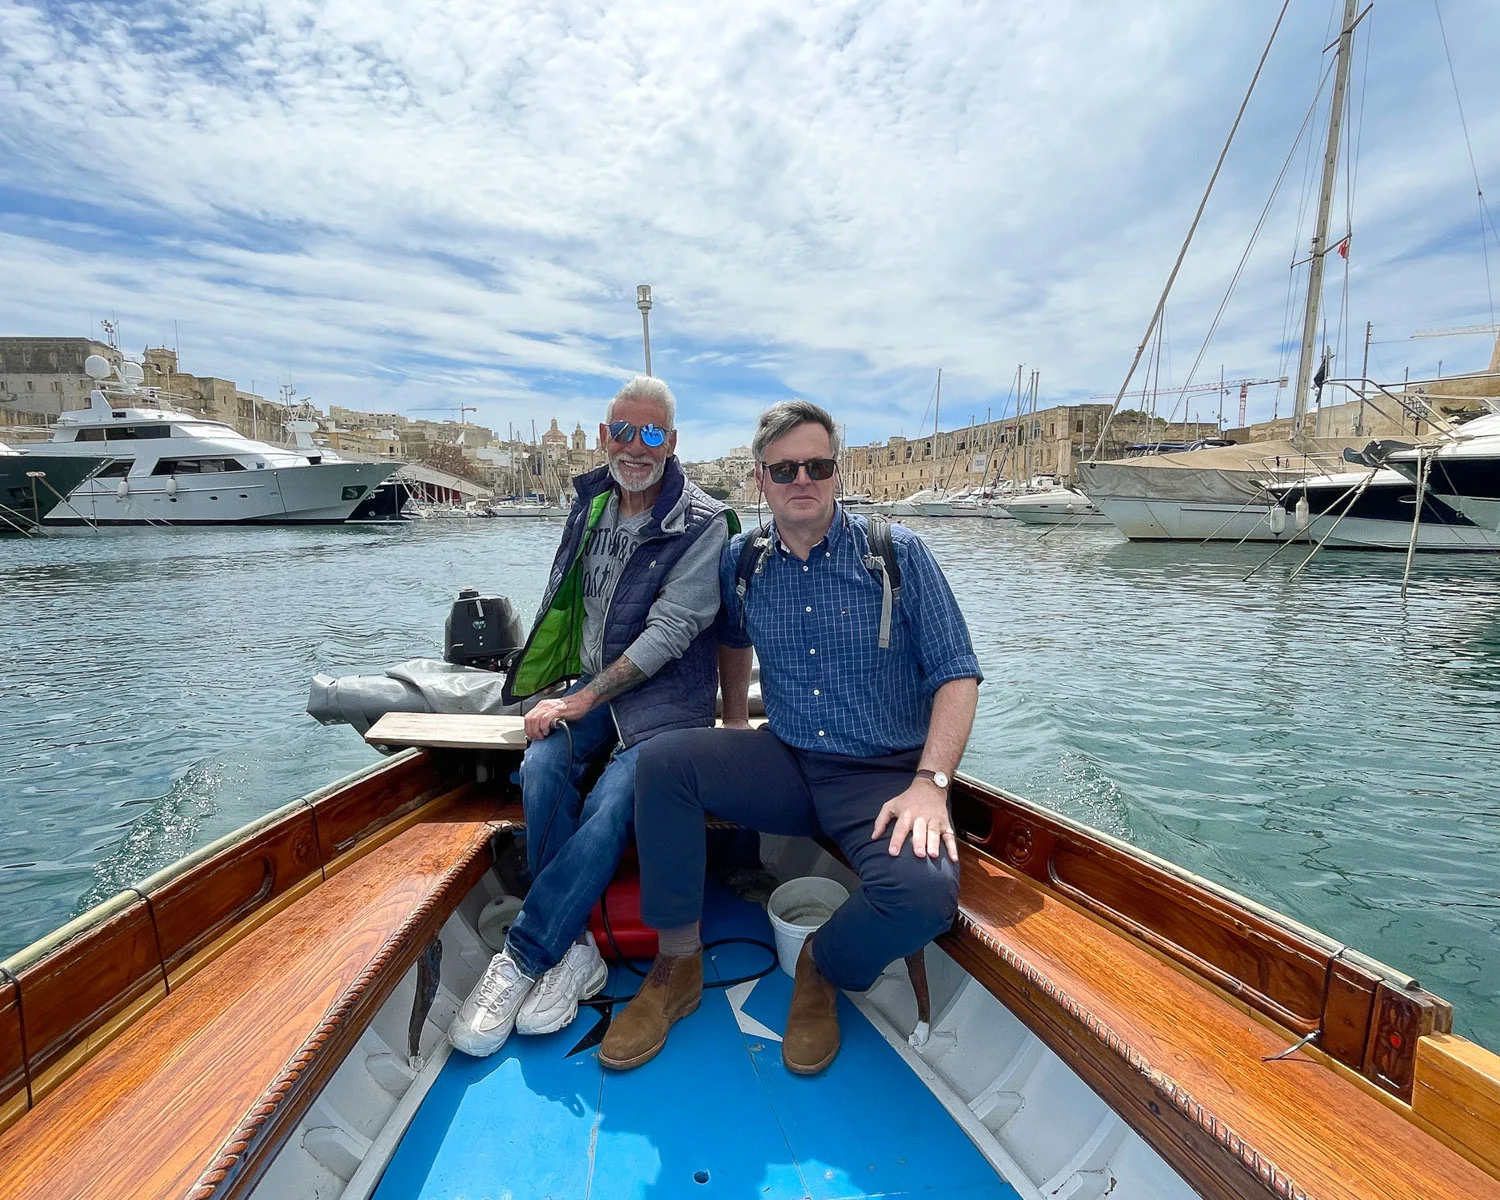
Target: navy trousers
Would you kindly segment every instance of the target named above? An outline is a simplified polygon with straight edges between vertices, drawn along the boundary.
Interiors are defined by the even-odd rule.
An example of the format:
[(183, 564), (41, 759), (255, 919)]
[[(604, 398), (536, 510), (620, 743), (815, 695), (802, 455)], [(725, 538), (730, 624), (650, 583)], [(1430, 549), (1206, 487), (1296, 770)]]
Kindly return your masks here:
[(814, 937), (813, 955), (824, 977), (841, 988), (860, 991), (869, 988), (888, 964), (918, 949), (950, 926), (957, 907), (958, 869), (946, 856), (917, 858), (908, 839), (897, 857), (888, 854), (890, 828), (877, 840), (870, 835), (881, 806), (910, 786), (920, 758), (920, 748), (869, 760), (789, 748), (766, 729), (748, 731), (704, 729), (662, 733), (641, 746), (636, 767), (636, 832), (641, 868), (643, 917), (655, 929), (675, 928), (701, 919), (705, 862), (705, 811), (761, 832), (808, 836), (826, 834), (835, 840), (859, 876), (861, 886)]

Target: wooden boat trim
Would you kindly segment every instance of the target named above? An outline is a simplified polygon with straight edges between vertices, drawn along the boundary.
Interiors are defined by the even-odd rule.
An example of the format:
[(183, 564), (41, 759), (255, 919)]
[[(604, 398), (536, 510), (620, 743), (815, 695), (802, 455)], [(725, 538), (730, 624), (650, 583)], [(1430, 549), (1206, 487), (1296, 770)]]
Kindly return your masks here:
[(1409, 1106), (1418, 1037), (1451, 1031), (1451, 1007), (1409, 977), (1261, 905), (1114, 838), (969, 777), (960, 777), (954, 790), (954, 819), (967, 842), (1172, 960), (1269, 1020), (1301, 1037), (1314, 1033), (1320, 1050)]
[[(18, 1033), (25, 1086), (0, 1093), (0, 1131), (126, 1026), (198, 969), (349, 865), (474, 789), (460, 780), (489, 761), (485, 755), (412, 751), (373, 765), (255, 821), (107, 901), (0, 965), (0, 1034), (13, 1022)], [(1169, 915), (1207, 913), (1260, 936), (1259, 952), (1321, 962), (1328, 981), (1316, 1019), (1325, 1020), (1335, 985), (1366, 988), (1370, 1001), (1360, 1046), (1386, 1033), (1381, 1012), (1417, 1014), (1409, 1044), (1408, 1103), (1392, 1086), (1391, 1055), (1380, 1060), (1376, 1073), (1312, 1051), (1385, 1105), (1498, 1179), (1493, 1155), (1500, 1123), (1500, 1058), (1437, 1027), (1450, 1009), (1404, 976), (1300, 924), (1098, 831), (966, 777), (955, 786), (955, 814), (970, 854), (1027, 881), (1088, 921), (1101, 925), (1290, 1041), (1300, 1029), (1277, 1018), (1295, 1009), (1277, 997), (1274, 972), (1252, 982), (1228, 974), (1167, 919), (1155, 926), (1074, 884), (1054, 867), (1059, 852), (1097, 854)], [(1024, 1022), (1194, 1185), (1210, 1196), (1305, 1196), (1293, 1177), (1183, 1086), (1158, 1070), (1128, 1039), (967, 916), (941, 942), (965, 969)], [(153, 916), (159, 974), (147, 989), (66, 1050), (67, 1072), (54, 1061), (41, 1074), (46, 1087), (33, 1087), (37, 1047), (27, 1047), (26, 988), (12, 969), (78, 953), (91, 933), (128, 914), (136, 920), (169, 885), (212, 878), (212, 868), (262, 838), (311, 821), (317, 870), (266, 896), (197, 948), (174, 975)], [(401, 926), (323, 1017), (197, 1178), (194, 1196), (244, 1196), (420, 949), (421, 926), (440, 904), (431, 896)], [(506, 773), (497, 773), (495, 794), (514, 795)], [(205, 910), (209, 925), (223, 917)], [(516, 751), (495, 752), (508, 762)]]
[[(367, 1024), (451, 912), (492, 861), (488, 842), (477, 847), (465, 862), (451, 865), (447, 880), (410, 913), (305, 1040), (301, 1048), (265, 1090), (187, 1193), (189, 1200), (230, 1200), (247, 1195), (266, 1165), (347, 1054)], [(490, 821), (491, 834), (514, 827), (513, 821)]]
[[(23, 1053), (21, 1078), (12, 1071), (0, 1076), (0, 1132), (32, 1108), (141, 1015), (229, 947), (329, 877), (418, 821), (423, 808), (453, 789), (466, 765), (453, 757), (435, 758), (412, 750), (369, 765), (245, 825), (111, 897), (0, 963), (0, 977), (12, 992)], [(304, 847), (311, 860), (287, 887), (273, 887), (224, 915), (213, 899), (224, 892), (224, 868), (234, 869), (258, 842), (294, 825), (306, 817), (315, 836)], [(166, 952), (153, 901), (176, 889), (186, 915), (185, 938), (197, 947), (183, 962)], [(101, 994), (88, 962), (91, 957), (124, 977), (114, 994)], [(47, 1037), (40, 1028), (64, 1020), (80, 997), (98, 997), (98, 1006)], [(69, 1003), (49, 1003), (28, 994), (40, 988), (42, 998), (73, 974), (81, 983), (66, 989)], [(123, 937), (130, 951), (124, 964), (114, 947)], [(0, 998), (0, 1020), (9, 1006)]]

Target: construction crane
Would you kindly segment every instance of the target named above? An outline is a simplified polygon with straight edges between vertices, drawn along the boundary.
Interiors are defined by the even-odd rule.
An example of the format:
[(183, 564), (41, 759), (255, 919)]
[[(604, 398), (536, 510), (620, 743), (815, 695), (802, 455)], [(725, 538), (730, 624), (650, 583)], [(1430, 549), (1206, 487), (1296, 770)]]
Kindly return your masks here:
[(458, 412), (460, 416), (460, 424), (467, 424), (464, 413), (477, 413), (477, 408), (473, 406), (461, 405), (440, 405), (423, 407), (406, 410), (410, 412), (439, 411), (448, 412)]
[[(1136, 398), (1144, 400), (1148, 396), (1167, 394), (1180, 395), (1218, 392), (1226, 394), (1233, 388), (1239, 388), (1239, 415), (1238, 424), (1241, 428), (1246, 424), (1248, 389), (1254, 386), (1274, 384), (1280, 387), (1288, 386), (1289, 376), (1275, 378), (1226, 380), (1221, 383), (1203, 384), (1172, 388), (1143, 389), (1137, 392), (1126, 392), (1123, 398)], [(1116, 393), (1091, 395), (1086, 399), (1115, 399)]]
[(1409, 336), (1413, 339), (1478, 334), (1493, 334), (1500, 333), (1500, 325), (1490, 324), (1486, 325), (1474, 325), (1442, 329), (1429, 329), (1416, 331)]

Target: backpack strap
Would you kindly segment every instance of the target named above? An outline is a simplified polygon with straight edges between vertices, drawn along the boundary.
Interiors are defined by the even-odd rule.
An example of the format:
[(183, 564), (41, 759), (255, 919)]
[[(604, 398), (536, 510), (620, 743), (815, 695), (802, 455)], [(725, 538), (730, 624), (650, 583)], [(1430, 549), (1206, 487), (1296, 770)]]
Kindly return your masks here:
[(895, 551), (890, 521), (880, 513), (867, 516), (870, 553), (864, 556), (863, 562), (867, 569), (880, 577), (882, 588), (882, 601), (878, 643), (880, 649), (889, 649), (893, 607), (900, 597), (900, 568)]
[(770, 523), (768, 522), (750, 534), (742, 545), (736, 565), (736, 593), (741, 609), (741, 628), (744, 629), (746, 620), (746, 595), (751, 576), (763, 568), (764, 556), (770, 548)]

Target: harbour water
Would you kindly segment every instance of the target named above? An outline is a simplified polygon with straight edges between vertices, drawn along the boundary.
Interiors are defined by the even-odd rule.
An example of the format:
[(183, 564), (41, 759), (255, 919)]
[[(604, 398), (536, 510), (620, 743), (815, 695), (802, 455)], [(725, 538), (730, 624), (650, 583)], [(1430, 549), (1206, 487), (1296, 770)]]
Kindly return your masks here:
[[(1008, 521), (914, 521), (936, 551), (966, 612), (987, 678), (964, 770), (1056, 808), (1263, 901), (1412, 974), (1456, 1006), (1458, 1032), (1500, 1048), (1500, 769), (1500, 562), (1423, 556), (1403, 602), (1400, 555), (1325, 553), (1296, 581), (1288, 578), (1302, 552), (1286, 552), (1248, 584), (1241, 577), (1266, 554), (1258, 547), (1126, 544), (1110, 529), (1055, 532), (1045, 537)], [(376, 757), (347, 727), (321, 728), (302, 712), (311, 675), (374, 671), (405, 658), (439, 653), (443, 618), (458, 587), (469, 584), (510, 595), (527, 616), (536, 606), (561, 523), (499, 519), (311, 529), (135, 530), (109, 535), (0, 542), (0, 808), (0, 955), (19, 948), (83, 909), (201, 844)]]

